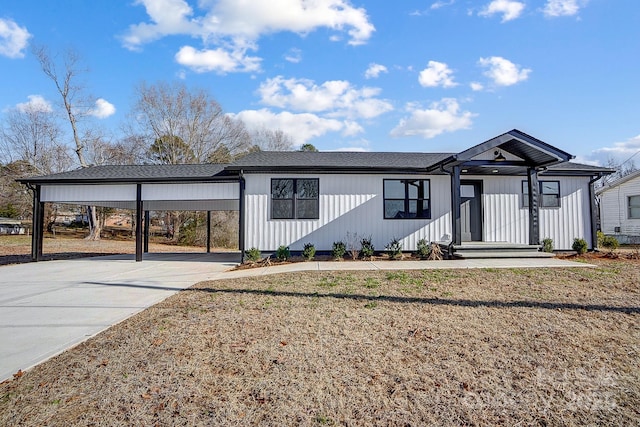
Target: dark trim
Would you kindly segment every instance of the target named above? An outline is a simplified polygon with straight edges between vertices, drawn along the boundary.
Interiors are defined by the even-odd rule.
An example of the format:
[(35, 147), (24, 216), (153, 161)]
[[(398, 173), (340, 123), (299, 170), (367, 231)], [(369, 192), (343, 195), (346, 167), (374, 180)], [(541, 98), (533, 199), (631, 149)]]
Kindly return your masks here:
[(142, 224), (143, 216), (142, 188), (142, 185), (138, 183), (136, 187), (136, 225), (135, 230), (136, 252), (136, 262), (141, 262), (143, 258), (143, 228)]
[(33, 194), (33, 202), (32, 225), (32, 247), (31, 256), (33, 262), (42, 261), (43, 249), (44, 216), (44, 204), (41, 200), (41, 189), (40, 185), (32, 186)]
[(527, 185), (528, 185), (529, 215), (529, 245), (539, 245), (540, 241), (539, 212), (539, 189), (540, 189), (537, 172), (536, 168), (528, 168)]
[[(383, 219), (388, 220), (418, 220), (431, 219), (431, 186), (430, 179), (426, 178), (410, 179), (394, 179), (390, 178), (388, 179), (383, 179)], [(388, 217), (386, 215), (386, 204), (387, 200), (403, 201), (403, 206), (404, 212), (409, 212), (410, 201), (414, 200), (418, 203), (426, 200), (428, 203), (427, 212), (428, 216), (404, 217), (406, 218)], [(423, 181), (428, 183), (428, 196), (420, 198), (410, 198), (409, 195), (408, 181)], [(404, 198), (387, 198), (386, 194), (385, 183), (388, 181), (398, 181), (404, 183)], [(416, 206), (417, 211), (421, 209)]]
[(75, 185), (90, 184), (156, 184), (160, 183), (164, 184), (179, 183), (230, 183), (237, 182), (238, 178), (234, 175), (226, 179), (217, 178), (211, 179), (204, 177), (192, 177), (178, 178), (164, 177), (155, 179), (151, 178), (94, 178), (84, 179), (80, 178), (70, 179), (66, 178), (58, 179), (53, 178), (39, 179), (37, 177), (16, 179), (16, 181), (25, 184)]
[(245, 189), (246, 183), (241, 170), (239, 181), (239, 224), (239, 249), (241, 253), (241, 263), (244, 262), (245, 254)]
[(209, 209), (206, 214), (206, 225), (207, 229), (206, 234), (206, 253), (210, 253), (211, 251), (211, 212)]
[(460, 166), (458, 164), (452, 168), (451, 181), (451, 190), (452, 198), (451, 196), (452, 210), (452, 244), (456, 245), (460, 245), (462, 242), (461, 219), (461, 208), (460, 185), (461, 180), (460, 177)]
[(365, 167), (343, 167), (311, 166), (256, 166), (242, 167), (243, 173), (262, 173), (266, 172), (273, 173), (285, 173), (308, 174), (326, 173), (329, 174), (335, 173), (348, 174), (359, 174), (363, 173), (374, 174), (420, 174), (424, 175), (427, 171), (427, 167), (413, 168), (387, 168)]
[[(479, 189), (479, 193), (478, 202), (480, 206), (480, 241), (484, 241), (484, 206), (483, 202), (484, 186), (484, 180), (480, 179), (460, 179), (460, 186), (465, 185), (478, 185)], [(461, 218), (460, 220), (460, 233), (462, 228)], [(460, 192), (460, 203), (462, 203), (461, 198), (462, 200), (461, 190)], [(461, 212), (459, 216), (461, 217)], [(462, 232), (461, 237), (462, 239)]]
[(144, 245), (143, 252), (145, 253), (149, 253), (149, 241), (150, 219), (150, 213), (147, 209), (144, 212)]
[(597, 222), (598, 206), (596, 201), (595, 188), (595, 183), (602, 178), (603, 174), (599, 174), (593, 177), (589, 182), (589, 186), (588, 190), (590, 201), (590, 207), (589, 212), (590, 216), (591, 236), (591, 246), (592, 250), (598, 249), (598, 241), (597, 236), (598, 226)]

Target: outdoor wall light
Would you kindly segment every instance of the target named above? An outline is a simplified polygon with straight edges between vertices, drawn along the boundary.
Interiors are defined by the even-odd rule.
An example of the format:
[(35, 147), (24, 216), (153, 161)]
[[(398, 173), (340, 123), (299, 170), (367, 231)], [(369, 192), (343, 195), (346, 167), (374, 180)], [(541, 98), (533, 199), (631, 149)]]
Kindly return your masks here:
[(496, 161), (501, 162), (506, 160), (506, 158), (502, 153), (501, 151), (497, 150), (494, 153), (494, 161)]

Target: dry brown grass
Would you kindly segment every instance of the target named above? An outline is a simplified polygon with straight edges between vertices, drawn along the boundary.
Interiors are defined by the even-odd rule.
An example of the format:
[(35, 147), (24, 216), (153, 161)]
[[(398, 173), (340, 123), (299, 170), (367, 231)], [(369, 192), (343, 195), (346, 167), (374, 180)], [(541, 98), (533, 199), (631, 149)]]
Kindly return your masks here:
[(377, 272), (311, 272), (202, 283), (176, 295), (63, 354), (0, 386), (0, 425), (498, 425), (637, 425), (640, 419), (640, 267), (636, 261), (598, 260), (599, 268), (565, 269), (449, 270)]

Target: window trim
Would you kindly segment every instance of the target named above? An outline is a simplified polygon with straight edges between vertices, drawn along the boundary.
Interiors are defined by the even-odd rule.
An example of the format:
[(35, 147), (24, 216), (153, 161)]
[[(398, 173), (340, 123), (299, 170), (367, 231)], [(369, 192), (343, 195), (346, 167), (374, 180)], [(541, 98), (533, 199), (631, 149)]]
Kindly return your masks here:
[[(627, 219), (640, 219), (640, 216), (632, 216), (631, 213), (631, 209), (634, 208), (640, 208), (640, 195), (630, 195), (628, 196), (627, 197)], [(636, 205), (632, 205), (631, 203), (631, 199), (634, 198), (638, 198), (638, 204)]]
[[(418, 220), (431, 219), (431, 184), (430, 179), (422, 178), (413, 179), (411, 178), (389, 178), (387, 179), (383, 179), (383, 219), (388, 220)], [(387, 217), (385, 208), (387, 200), (392, 201), (404, 201), (404, 206), (405, 212), (409, 212), (409, 205), (411, 201), (416, 201), (418, 206), (420, 202), (427, 201), (427, 208), (428, 212), (427, 216), (417, 217), (406, 217), (402, 218), (392, 217)], [(387, 198), (386, 196), (385, 183), (388, 181), (398, 181), (403, 182), (405, 187), (404, 192), (404, 199), (396, 198)], [(409, 198), (408, 186), (410, 181), (420, 181), (428, 183), (428, 195), (427, 197)]]
[[(561, 188), (559, 180), (538, 180), (539, 202), (539, 208), (561, 208)], [(522, 186), (521, 190), (522, 194), (522, 208), (529, 208), (528, 189), (528, 181), (522, 179)], [(543, 183), (557, 183), (558, 190), (557, 193), (543, 193)], [(549, 206), (544, 204), (544, 199), (543, 195), (556, 195), (557, 205), (553, 205)]]
[[(315, 220), (319, 219), (319, 207), (320, 191), (319, 178), (310, 178), (272, 177), (270, 181), (270, 219), (276, 221), (285, 220)], [(293, 181), (293, 191), (292, 198), (274, 199), (273, 194), (273, 185), (274, 181), (281, 181), (283, 180), (289, 180)], [(298, 180), (315, 181), (317, 188), (317, 197), (313, 198), (298, 198)], [(292, 203), (291, 217), (279, 218), (274, 218), (274, 200), (290, 200)], [(315, 200), (316, 204), (315, 214), (313, 217), (305, 218), (298, 217), (298, 200), (302, 201)]]

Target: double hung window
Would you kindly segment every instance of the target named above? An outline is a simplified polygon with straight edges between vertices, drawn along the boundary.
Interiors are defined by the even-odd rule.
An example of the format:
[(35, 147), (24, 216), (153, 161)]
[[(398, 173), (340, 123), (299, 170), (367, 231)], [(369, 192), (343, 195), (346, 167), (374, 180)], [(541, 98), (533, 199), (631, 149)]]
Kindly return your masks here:
[(291, 178), (271, 179), (271, 219), (319, 219), (319, 181), (317, 178), (313, 179)]

